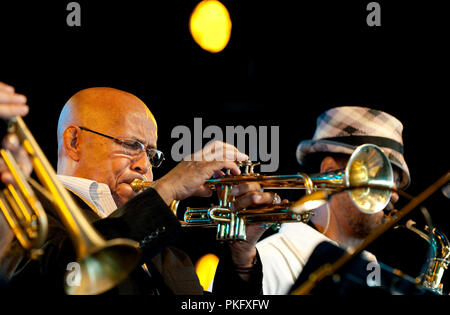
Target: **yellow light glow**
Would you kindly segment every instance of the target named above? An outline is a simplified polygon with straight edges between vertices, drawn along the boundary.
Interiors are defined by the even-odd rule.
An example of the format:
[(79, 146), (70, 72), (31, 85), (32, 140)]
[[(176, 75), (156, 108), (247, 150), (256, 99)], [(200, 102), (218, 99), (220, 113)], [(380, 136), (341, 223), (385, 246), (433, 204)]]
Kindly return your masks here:
[(221, 2), (214, 0), (202, 0), (195, 8), (190, 18), (189, 27), (193, 38), (197, 44), (205, 50), (214, 53), (220, 52), (225, 48), (229, 41), (231, 33), (231, 20), (227, 9)]
[(196, 272), (199, 279), (201, 285), (205, 291), (208, 289), (211, 283), (214, 278), (218, 263), (219, 263), (219, 259), (216, 255), (212, 254), (206, 254), (200, 258), (197, 262), (195, 266)]

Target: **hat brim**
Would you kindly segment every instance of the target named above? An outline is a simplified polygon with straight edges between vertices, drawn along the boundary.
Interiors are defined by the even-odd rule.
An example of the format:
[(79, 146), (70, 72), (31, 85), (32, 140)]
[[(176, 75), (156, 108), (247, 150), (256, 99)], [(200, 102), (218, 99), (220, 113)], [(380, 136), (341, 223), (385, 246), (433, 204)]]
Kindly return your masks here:
[[(346, 154), (351, 155), (357, 146), (347, 144), (339, 142), (328, 140), (322, 140), (307, 140), (303, 141), (298, 145), (296, 153), (297, 159), (300, 165), (304, 165), (307, 156), (316, 153), (335, 153)], [(410, 175), (408, 167), (404, 158), (402, 154), (390, 148), (385, 147), (381, 147), (381, 148), (388, 158), (392, 164), (399, 168), (402, 171), (399, 188), (405, 189), (410, 183)]]

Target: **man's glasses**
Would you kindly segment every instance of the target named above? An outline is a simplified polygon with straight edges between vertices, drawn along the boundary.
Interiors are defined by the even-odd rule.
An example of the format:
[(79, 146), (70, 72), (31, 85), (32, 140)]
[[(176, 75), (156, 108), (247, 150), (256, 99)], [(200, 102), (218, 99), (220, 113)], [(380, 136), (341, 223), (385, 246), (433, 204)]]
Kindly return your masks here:
[(113, 140), (117, 143), (121, 145), (124, 154), (131, 156), (137, 156), (145, 151), (148, 158), (153, 168), (157, 168), (161, 165), (164, 159), (164, 153), (154, 148), (147, 148), (144, 144), (137, 140), (131, 139), (120, 139), (110, 136), (101, 133), (82, 126), (77, 126), (82, 130), (90, 132)]

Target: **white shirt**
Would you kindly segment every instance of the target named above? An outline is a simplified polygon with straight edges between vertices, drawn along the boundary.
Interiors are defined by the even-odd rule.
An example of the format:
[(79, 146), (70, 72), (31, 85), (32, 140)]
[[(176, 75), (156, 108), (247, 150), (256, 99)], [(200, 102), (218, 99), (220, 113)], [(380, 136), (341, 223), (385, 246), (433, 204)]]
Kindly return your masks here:
[(110, 190), (106, 184), (96, 182), (88, 179), (76, 177), (61, 175), (57, 175), (64, 187), (72, 192), (82, 199), (99, 217), (104, 218), (108, 216), (117, 209), (117, 205), (115, 203)]
[[(323, 241), (327, 241), (337, 245), (337, 243), (322, 234), (308, 225), (300, 222), (301, 223), (286, 223), (282, 225), (278, 233), (265, 238), (256, 245), (261, 261), (263, 268), (263, 294), (268, 295), (283, 295), (288, 294), (316, 246)], [(374, 255), (364, 251), (367, 259), (376, 260)]]
[[(88, 179), (62, 175), (57, 175), (64, 187), (72, 192), (82, 199), (93, 211), (102, 218), (109, 216), (113, 212), (117, 210), (117, 206), (113, 199), (110, 189), (106, 184), (93, 181)], [(151, 278), (151, 274), (145, 263), (141, 266)]]

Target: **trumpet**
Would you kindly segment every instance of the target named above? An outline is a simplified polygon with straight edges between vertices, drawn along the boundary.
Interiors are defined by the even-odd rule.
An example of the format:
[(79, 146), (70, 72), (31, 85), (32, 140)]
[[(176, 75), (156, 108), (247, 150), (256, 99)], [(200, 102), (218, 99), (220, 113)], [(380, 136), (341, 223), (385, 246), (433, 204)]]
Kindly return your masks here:
[[(393, 170), (390, 161), (378, 146), (371, 144), (365, 144), (358, 147), (350, 157), (345, 169), (336, 171), (312, 175), (301, 173), (290, 175), (261, 175), (254, 172), (254, 167), (259, 164), (248, 161), (236, 163), (243, 169), (240, 175), (231, 175), (229, 169), (224, 177), (206, 180), (206, 184), (212, 189), (220, 189), (222, 193), (219, 201), (219, 205), (207, 208), (187, 208), (181, 226), (188, 227), (200, 227), (217, 226), (217, 232), (216, 239), (220, 241), (246, 240), (245, 228), (247, 224), (277, 224), (295, 222), (307, 222), (314, 213), (315, 209), (327, 202), (329, 195), (346, 189), (353, 202), (362, 212), (372, 214), (383, 210), (389, 202), (394, 184)], [(232, 187), (244, 182), (257, 182), (265, 189), (306, 189), (306, 195), (298, 201), (289, 203), (236, 211), (231, 211), (231, 203), (235, 200), (231, 195)], [(152, 183), (136, 179), (130, 185), (135, 192), (150, 187)]]
[[(98, 294), (109, 290), (125, 278), (134, 268), (138, 264), (140, 257), (140, 250), (137, 242), (126, 239), (115, 239), (106, 241), (90, 224), (70, 195), (59, 181), (54, 170), (48, 161), (21, 117), (15, 117), (10, 121), (9, 132), (17, 135), (32, 162), (34, 170), (41, 183), (31, 180), (27, 181), (16, 164), (11, 154), (3, 149), (1, 153), (19, 188), (18, 192), (9, 186), (0, 196), (0, 207), (20, 243), (27, 249), (39, 250), (46, 238), (47, 224), (45, 213), (31, 186), (43, 197), (51, 203), (67, 230), (74, 245), (80, 270), (80, 284), (76, 286), (66, 285), (65, 290), (67, 294)], [(27, 215), (32, 210), (33, 215)]]

